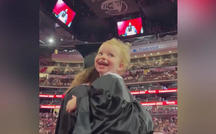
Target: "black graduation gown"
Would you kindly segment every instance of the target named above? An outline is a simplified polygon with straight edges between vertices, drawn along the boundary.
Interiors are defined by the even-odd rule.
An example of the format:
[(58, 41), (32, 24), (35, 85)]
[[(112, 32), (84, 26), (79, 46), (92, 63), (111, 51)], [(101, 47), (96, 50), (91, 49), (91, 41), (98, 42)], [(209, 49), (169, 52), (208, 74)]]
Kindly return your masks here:
[[(72, 97), (72, 95), (75, 95), (77, 98), (77, 109), (85, 111), (89, 111), (88, 90), (90, 87), (86, 85), (81, 85), (76, 87), (75, 87), (68, 92), (65, 96), (61, 104), (61, 108), (60, 109), (58, 118), (56, 124), (55, 134), (73, 134), (74, 128), (77, 121), (77, 117), (81, 117), (79, 116), (78, 115), (78, 110), (74, 111), (76, 112), (69, 113), (66, 111), (66, 107), (67, 103)], [(84, 117), (82, 118), (83, 122), (89, 122), (89, 113)], [(89, 130), (90, 128), (91, 127), (88, 125), (84, 125), (86, 124), (82, 123), (82, 128), (86, 127), (84, 126), (89, 127), (85, 130)], [(80, 103), (83, 105), (82, 107), (78, 108)], [(80, 113), (79, 115), (81, 115)], [(85, 121), (86, 120), (88, 121)]]
[[(79, 86), (75, 88), (65, 96), (66, 97), (63, 102), (56, 128), (56, 134), (118, 134), (149, 134), (153, 132), (153, 123), (150, 115), (133, 97), (129, 92), (125, 86), (123, 80), (117, 75), (110, 74), (102, 76), (93, 82), (91, 87), (85, 86)], [(76, 114), (72, 115), (65, 112), (66, 103), (71, 97), (68, 99), (66, 96), (70, 96), (73, 94), (77, 96), (77, 107)], [(71, 119), (65, 119), (69, 117)], [(65, 128), (67, 130), (61, 130)]]
[(152, 119), (150, 115), (141, 105), (130, 93), (126, 87), (122, 78), (118, 75), (112, 74), (104, 75), (92, 83), (94, 90), (91, 90), (89, 95), (90, 97), (89, 102), (90, 100), (90, 109), (91, 113), (90, 117), (91, 121), (91, 132), (94, 134), (149, 134), (153, 132), (153, 124)]

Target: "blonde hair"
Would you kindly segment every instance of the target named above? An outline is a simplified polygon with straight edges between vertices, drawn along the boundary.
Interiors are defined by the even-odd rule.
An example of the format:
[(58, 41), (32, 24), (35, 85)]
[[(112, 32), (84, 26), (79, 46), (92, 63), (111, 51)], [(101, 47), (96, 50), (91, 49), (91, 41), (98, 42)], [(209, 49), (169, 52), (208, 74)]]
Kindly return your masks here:
[(96, 70), (94, 66), (92, 67), (91, 67), (84, 69), (76, 75), (73, 81), (72, 82), (71, 86), (66, 90), (65, 94), (69, 92), (70, 90), (76, 86), (77, 86), (81, 84), (86, 83), (90, 84), (99, 77), (99, 74)]
[(121, 73), (124, 73), (127, 69), (130, 63), (130, 48), (131, 44), (129, 43), (125, 43), (118, 39), (114, 38), (111, 39), (106, 41), (101, 45), (109, 44), (110, 45), (116, 46), (120, 49), (117, 50), (119, 51), (121, 56), (121, 60), (123, 63), (123, 72)]

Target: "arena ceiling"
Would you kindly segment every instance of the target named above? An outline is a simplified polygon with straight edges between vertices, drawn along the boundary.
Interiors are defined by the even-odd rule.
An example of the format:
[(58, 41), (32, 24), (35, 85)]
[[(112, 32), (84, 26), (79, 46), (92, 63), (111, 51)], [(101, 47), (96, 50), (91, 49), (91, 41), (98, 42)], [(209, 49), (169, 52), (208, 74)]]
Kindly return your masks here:
[[(51, 17), (46, 11), (47, 6), (43, 5), (48, 5), (57, 1), (58, 0), (46, 0), (46, 3), (44, 0), (40, 0), (40, 45), (46, 47), (48, 38), (54, 37), (55, 41), (53, 48), (57, 47), (60, 48), (69, 47), (73, 47), (80, 44), (96, 44), (115, 36), (115, 29), (114, 27), (116, 19), (130, 16), (134, 16), (139, 15), (150, 23), (151, 27), (155, 24), (160, 24), (163, 28), (164, 31), (177, 31), (177, 0), (64, 0), (64, 2), (70, 6), (77, 14), (78, 20), (73, 29), (72, 32), (56, 24), (56, 20)], [(138, 40), (138, 43), (144, 39), (141, 36), (136, 38), (125, 39), (132, 42)], [(146, 37), (152, 38), (150, 35)]]

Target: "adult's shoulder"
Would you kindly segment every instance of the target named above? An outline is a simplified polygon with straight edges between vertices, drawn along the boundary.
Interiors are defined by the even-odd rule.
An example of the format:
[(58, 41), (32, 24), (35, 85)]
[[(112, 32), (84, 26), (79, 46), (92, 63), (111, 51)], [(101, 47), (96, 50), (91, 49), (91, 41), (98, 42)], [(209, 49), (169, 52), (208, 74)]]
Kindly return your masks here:
[(70, 98), (73, 94), (74, 95), (78, 97), (81, 97), (88, 94), (88, 91), (89, 87), (90, 86), (83, 84), (82, 85), (76, 86), (70, 89), (69, 93), (68, 91), (67, 94), (66, 93), (65, 97), (69, 96)]
[(106, 77), (109, 77), (114, 78), (123, 79), (120, 75), (116, 73), (109, 72), (104, 75), (102, 76)]
[(123, 80), (123, 78), (119, 75), (118, 74), (109, 72), (110, 73), (107, 73), (104, 75), (96, 79), (95, 81), (104, 81), (110, 83), (108, 82), (113, 82), (119, 80)]
[(115, 85), (116, 82), (122, 79), (118, 76), (114, 74), (107, 74), (105, 75), (104, 75), (98, 78), (92, 83), (93, 87), (97, 88), (108, 87), (110, 88), (111, 87), (114, 85)]

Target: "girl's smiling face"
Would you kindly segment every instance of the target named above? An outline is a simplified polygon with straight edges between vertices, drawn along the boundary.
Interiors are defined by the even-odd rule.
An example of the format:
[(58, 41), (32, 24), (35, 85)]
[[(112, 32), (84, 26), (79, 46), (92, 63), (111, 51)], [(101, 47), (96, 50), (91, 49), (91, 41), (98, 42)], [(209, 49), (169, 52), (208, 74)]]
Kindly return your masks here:
[(103, 43), (99, 49), (97, 56), (95, 58), (95, 67), (97, 71), (98, 71), (100, 75), (104, 75), (105, 73), (110, 72), (120, 74), (123, 68), (123, 64), (121, 60), (121, 58), (120, 51), (117, 50), (121, 49), (117, 47), (117, 46), (104, 43), (104, 45)]

